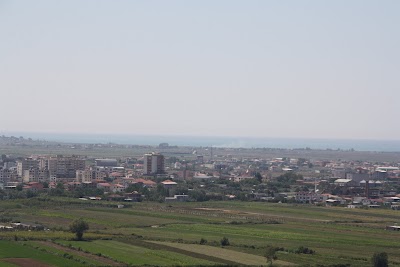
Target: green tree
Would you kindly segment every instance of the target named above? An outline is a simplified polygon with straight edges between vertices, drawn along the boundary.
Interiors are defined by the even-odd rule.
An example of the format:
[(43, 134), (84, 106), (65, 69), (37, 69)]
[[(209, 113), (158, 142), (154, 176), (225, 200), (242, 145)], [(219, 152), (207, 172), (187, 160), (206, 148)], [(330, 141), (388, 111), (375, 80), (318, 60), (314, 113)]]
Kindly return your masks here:
[(258, 181), (260, 183), (262, 183), (262, 179), (263, 179), (261, 174), (258, 172), (256, 172), (255, 177)]
[(388, 256), (386, 252), (382, 252), (378, 253), (374, 253), (371, 260), (372, 261), (373, 267), (388, 267)]
[(288, 172), (282, 175), (278, 176), (276, 180), (281, 183), (284, 184), (290, 185), (296, 183), (297, 180), (302, 180), (303, 178), (304, 177), (300, 174), (297, 174), (292, 172)]
[(88, 223), (81, 218), (79, 219), (77, 219), (72, 222), (69, 227), (71, 232), (75, 234), (78, 241), (81, 241), (83, 236), (83, 233), (89, 229), (89, 227)]
[(196, 190), (198, 189), (194, 190), (188, 191), (188, 194), (191, 200), (197, 201), (199, 202), (206, 201), (208, 200), (208, 196), (207, 196), (205, 191), (203, 190)]
[(223, 237), (220, 242), (221, 246), (229, 246), (230, 244), (229, 239), (227, 237)]
[(58, 182), (56, 186), (57, 190), (58, 189), (64, 190), (65, 188), (64, 189), (64, 184), (60, 182)]
[(266, 257), (267, 261), (269, 264), (269, 266), (272, 266), (273, 261), (277, 259), (276, 250), (276, 248), (272, 246), (267, 246), (266, 251), (265, 249), (265, 254), (264, 256)]

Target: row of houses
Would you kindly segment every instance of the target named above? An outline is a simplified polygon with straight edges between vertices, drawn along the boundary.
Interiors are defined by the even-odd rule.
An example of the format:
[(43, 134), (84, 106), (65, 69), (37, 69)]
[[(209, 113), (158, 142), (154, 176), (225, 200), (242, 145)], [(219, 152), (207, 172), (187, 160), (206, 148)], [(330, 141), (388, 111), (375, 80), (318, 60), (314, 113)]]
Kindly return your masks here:
[(42, 225), (30, 223), (27, 223), (15, 222), (7, 225), (0, 225), (0, 231), (10, 231), (23, 230), (38, 231), (42, 231), (47, 229)]
[(363, 196), (347, 197), (328, 194), (321, 194), (317, 192), (312, 191), (308, 192), (300, 191), (295, 194), (294, 198), (296, 202), (303, 203), (323, 203), (327, 205), (347, 205), (348, 208), (354, 208), (358, 207), (367, 206), (373, 208), (379, 207), (384, 205), (393, 209), (400, 210), (400, 194), (395, 196), (391, 196), (379, 198), (371, 198)]
[[(143, 187), (153, 188), (157, 186), (158, 184), (152, 180), (140, 178), (119, 178), (112, 181), (113, 182), (109, 182), (102, 180), (87, 182), (79, 182), (73, 181), (64, 183), (64, 188), (70, 191), (74, 190), (81, 187), (88, 188), (95, 188), (100, 189), (107, 193), (121, 193), (125, 192), (128, 187), (135, 184), (139, 185)], [(44, 190), (44, 184), (40, 182), (28, 182), (23, 184), (22, 190), (30, 190), (36, 192)], [(161, 185), (166, 189), (170, 190), (170, 193), (173, 194), (174, 190), (177, 186), (177, 183), (171, 180), (166, 180), (159, 183)], [(8, 189), (15, 189), (19, 183), (15, 182), (9, 182), (2, 187)], [(50, 189), (55, 187), (56, 189), (57, 183), (51, 181), (48, 185)]]

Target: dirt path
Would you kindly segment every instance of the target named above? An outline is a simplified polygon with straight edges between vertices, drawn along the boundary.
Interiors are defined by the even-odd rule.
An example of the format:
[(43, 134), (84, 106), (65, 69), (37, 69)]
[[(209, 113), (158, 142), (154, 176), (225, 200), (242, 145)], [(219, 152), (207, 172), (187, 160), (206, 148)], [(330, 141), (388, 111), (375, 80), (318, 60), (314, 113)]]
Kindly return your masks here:
[[(105, 265), (110, 266), (126, 266), (126, 264), (119, 263), (107, 258), (101, 257), (93, 254), (87, 253), (66, 247), (47, 241), (38, 241), (40, 244), (64, 251), (68, 253), (74, 254), (87, 258), (100, 262)], [(33, 266), (37, 266), (35, 265), (31, 265), (28, 267)]]
[(11, 263), (21, 267), (34, 267), (32, 266), (39, 267), (50, 267), (52, 266), (34, 259), (26, 258), (6, 258), (1, 260), (2, 261)]

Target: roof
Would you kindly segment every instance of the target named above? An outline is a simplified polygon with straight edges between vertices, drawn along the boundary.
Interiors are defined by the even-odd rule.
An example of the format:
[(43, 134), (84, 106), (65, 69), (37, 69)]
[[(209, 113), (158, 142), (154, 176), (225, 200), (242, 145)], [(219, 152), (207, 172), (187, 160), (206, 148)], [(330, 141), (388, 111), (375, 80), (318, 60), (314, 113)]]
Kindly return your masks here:
[(167, 185), (177, 185), (177, 183), (170, 180), (166, 180), (162, 182), (162, 184)]
[(132, 179), (132, 183), (142, 183), (146, 185), (155, 185), (156, 183), (154, 181), (148, 180), (142, 178), (138, 178), (136, 179)]
[(98, 185), (106, 187), (110, 187), (111, 185), (108, 183), (98, 183)]
[(333, 182), (335, 183), (347, 183), (353, 180), (351, 179), (338, 179)]

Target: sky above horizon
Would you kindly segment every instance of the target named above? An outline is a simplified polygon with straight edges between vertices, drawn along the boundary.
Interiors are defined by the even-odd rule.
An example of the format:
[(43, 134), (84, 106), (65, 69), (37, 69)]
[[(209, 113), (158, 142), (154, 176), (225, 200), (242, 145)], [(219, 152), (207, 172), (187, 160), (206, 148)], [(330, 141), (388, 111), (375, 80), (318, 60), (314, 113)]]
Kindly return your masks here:
[(169, 135), (366, 139), (400, 139), (400, 127), (397, 110), (400, 93), (400, 15), (400, 1), (339, 0), (331, 1), (308, 0), (242, 1), (229, 0), (175, 1), (102, 1), (98, 0), (78, 1), (16, 1), (0, 0), (0, 132), (27, 132), (136, 134)]

